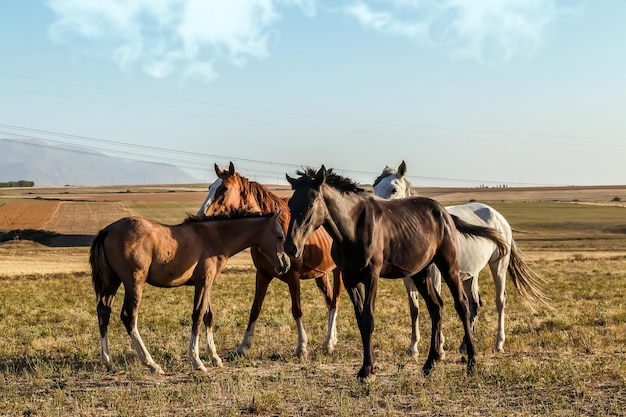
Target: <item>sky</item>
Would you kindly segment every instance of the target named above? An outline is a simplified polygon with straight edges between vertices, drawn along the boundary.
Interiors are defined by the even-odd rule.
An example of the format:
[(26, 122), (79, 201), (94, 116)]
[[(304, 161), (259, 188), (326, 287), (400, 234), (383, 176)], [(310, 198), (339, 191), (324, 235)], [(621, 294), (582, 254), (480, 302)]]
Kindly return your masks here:
[(56, 147), (68, 145), (130, 159), (138, 159), (175, 164), (207, 184), (215, 180), (214, 163), (226, 168), (231, 160), (242, 175), (263, 183), (286, 184), (285, 173), (294, 176), (297, 168), (326, 166), (364, 184), (370, 184), (387, 165), (396, 168), (404, 159), (408, 176), (414, 187), (451, 186), (611, 185), (626, 184), (626, 2), (618, 0), (371, 0), (326, 1), (304, 0), (4, 0), (0, 9), (0, 138), (18, 141), (37, 139)]

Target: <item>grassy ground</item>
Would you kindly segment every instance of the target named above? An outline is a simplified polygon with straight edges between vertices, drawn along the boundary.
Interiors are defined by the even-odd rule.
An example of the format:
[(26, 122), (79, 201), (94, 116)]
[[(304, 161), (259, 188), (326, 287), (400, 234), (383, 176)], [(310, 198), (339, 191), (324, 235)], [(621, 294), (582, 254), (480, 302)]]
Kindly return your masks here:
[[(220, 355), (227, 359), (224, 368), (210, 368), (207, 376), (193, 372), (186, 356), (192, 298), (191, 289), (146, 289), (138, 324), (148, 348), (168, 374), (158, 378), (141, 366), (117, 317), (112, 318), (111, 347), (117, 371), (108, 374), (98, 362), (98, 337), (95, 313), (95, 299), (87, 273), (34, 275), (1, 278), (0, 323), (0, 370), (4, 384), (0, 415), (118, 415), (123, 416), (146, 415), (392, 415), (622, 415), (626, 405), (626, 257), (603, 259), (571, 259), (531, 264), (549, 281), (555, 310), (528, 311), (514, 293), (509, 295), (506, 352), (498, 355), (490, 352), (496, 325), (492, 286), (488, 276), (480, 277), (485, 305), (477, 325), (478, 373), (469, 378), (455, 350), (462, 331), (447, 299), (445, 322), (448, 355), (428, 379), (420, 374), (424, 353), (416, 362), (403, 354), (409, 338), (408, 310), (400, 281), (385, 281), (381, 284), (374, 337), (378, 368), (376, 380), (360, 384), (354, 377), (361, 363), (360, 341), (349, 300), (345, 297), (338, 324), (340, 343), (332, 357), (319, 350), (325, 334), (326, 311), (313, 282), (303, 284), (304, 311), (311, 347), (308, 360), (293, 358), (296, 338), (286, 286), (280, 282), (272, 283), (261, 317), (256, 342), (248, 358), (234, 358), (229, 354), (240, 341), (246, 326), (254, 285), (252, 270), (224, 273), (215, 284), (213, 300), (217, 316), (216, 341)], [(429, 335), (429, 321), (422, 313), (422, 334)], [(426, 338), (419, 346), (423, 354), (429, 345)], [(117, 312), (122, 302), (119, 298), (115, 304)]]

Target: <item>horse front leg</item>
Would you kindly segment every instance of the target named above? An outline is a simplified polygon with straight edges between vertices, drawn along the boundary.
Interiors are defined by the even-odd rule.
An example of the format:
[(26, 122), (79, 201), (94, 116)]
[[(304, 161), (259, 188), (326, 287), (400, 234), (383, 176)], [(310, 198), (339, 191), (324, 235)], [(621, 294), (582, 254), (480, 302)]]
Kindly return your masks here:
[(252, 346), (254, 341), (256, 325), (268, 287), (273, 277), (266, 272), (259, 269), (257, 269), (255, 280), (255, 291), (253, 303), (250, 310), (249, 320), (242, 342), (236, 349), (237, 355), (246, 356), (249, 350)]
[(423, 375), (428, 376), (434, 368), (436, 361), (440, 360), (443, 356), (442, 351), (442, 344), (440, 340), (441, 332), (442, 315), (443, 301), (433, 285), (432, 281), (425, 271), (411, 277), (415, 286), (424, 299), (431, 318), (431, 340), (428, 358), (423, 366)]
[[(129, 335), (142, 364), (150, 368), (153, 373), (158, 374), (164, 374), (162, 368), (155, 362), (146, 348), (137, 328), (137, 324), (138, 310), (144, 285), (138, 284), (137, 285), (125, 287), (125, 292), (124, 303), (121, 314), (121, 319)], [(135, 282), (142, 282), (142, 280), (135, 280)]]
[(372, 376), (375, 372), (374, 363), (375, 360), (371, 341), (374, 328), (374, 320), (375, 298), (377, 290), (377, 283), (375, 279), (371, 277), (366, 281), (350, 287), (346, 284), (346, 288), (354, 306), (355, 314), (361, 335), (363, 350), (363, 364), (357, 375), (358, 379), (365, 379)]
[(206, 342), (207, 352), (210, 358), (213, 365), (219, 367), (223, 366), (222, 360), (217, 353), (217, 351), (214, 340), (213, 331), (213, 315), (211, 302), (209, 296), (208, 306), (207, 310), (204, 316), (204, 322), (206, 329)]
[(336, 268), (333, 272), (333, 286), (331, 291), (327, 273), (324, 275), (315, 279), (317, 286), (324, 296), (328, 311), (328, 321), (327, 334), (323, 346), (324, 350), (329, 354), (333, 353), (337, 340), (336, 322), (338, 310), (340, 293), (343, 287), (341, 276), (339, 270)]
[(211, 328), (207, 327), (207, 336), (211, 338), (207, 340), (207, 347), (212, 358), (212, 362), (221, 364), (221, 360), (215, 352), (215, 347), (212, 335), (212, 328), (213, 314), (208, 312), (210, 301), (210, 293), (212, 282), (214, 278), (214, 274), (207, 273), (206, 278), (196, 280), (194, 295), (194, 308), (191, 316), (192, 320), (190, 337), (188, 351), (188, 355), (191, 361), (193, 369), (206, 373), (207, 370), (199, 355), (199, 330), (202, 319), (207, 320)]
[(298, 342), (296, 350), (296, 357), (305, 358), (308, 356), (307, 344), (308, 346), (308, 339), (303, 325), (301, 304), (300, 287), (300, 280), (297, 274), (288, 272), (285, 276), (285, 279), (288, 285), (290, 293), (292, 308), (291, 306), (292, 315), (296, 323), (298, 335)]

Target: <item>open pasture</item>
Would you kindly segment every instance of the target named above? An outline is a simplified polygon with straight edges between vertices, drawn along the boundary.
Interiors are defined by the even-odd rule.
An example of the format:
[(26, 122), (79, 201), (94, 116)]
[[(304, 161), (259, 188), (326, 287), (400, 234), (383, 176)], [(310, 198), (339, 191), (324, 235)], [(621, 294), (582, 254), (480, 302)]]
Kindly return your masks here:
[[(247, 251), (235, 257), (214, 285), (213, 302), (216, 315), (215, 340), (224, 368), (209, 367), (208, 375), (191, 372), (187, 351), (193, 288), (162, 289), (146, 286), (138, 324), (147, 347), (165, 370), (166, 376), (153, 376), (140, 364), (119, 318), (123, 288), (118, 292), (110, 327), (111, 350), (116, 371), (108, 374), (100, 363), (95, 299), (88, 270), (88, 247), (52, 247), (23, 240), (0, 243), (0, 370), (4, 387), (0, 402), (0, 415), (83, 416), (187, 415), (323, 415), (454, 416), (477, 415), (624, 415), (626, 400), (626, 210), (618, 204), (607, 206), (609, 195), (621, 195), (612, 189), (606, 197), (592, 201), (572, 197), (569, 202), (545, 198), (490, 201), (512, 224), (515, 238), (530, 260), (530, 266), (546, 280), (554, 309), (528, 310), (508, 282), (505, 353), (490, 353), (495, 326), (494, 286), (486, 270), (480, 276), (483, 307), (476, 327), (477, 374), (468, 378), (456, 349), (463, 333), (445, 290), (444, 330), (447, 356), (426, 380), (420, 374), (429, 338), (423, 338), (417, 362), (404, 354), (410, 335), (408, 308), (401, 280), (384, 280), (380, 283), (374, 339), (378, 378), (360, 384), (355, 377), (361, 363), (361, 346), (351, 302), (344, 296), (338, 319), (339, 344), (331, 357), (320, 349), (326, 333), (326, 308), (313, 282), (302, 283), (304, 320), (309, 337), (309, 358), (294, 358), (296, 331), (291, 314), (287, 286), (279, 282), (272, 283), (260, 317), (256, 341), (247, 358), (230, 356), (243, 335), (254, 290), (254, 271)], [(90, 207), (91, 230), (65, 229), (61, 218), (48, 220), (58, 234), (91, 233), (114, 220), (121, 212), (107, 212), (101, 204), (170, 223), (180, 222), (188, 213), (194, 213), (205, 195), (205, 186), (196, 191), (145, 193), (153, 197), (142, 200), (140, 192), (93, 192), (86, 198), (73, 188), (71, 197)], [(428, 336), (430, 323), (422, 302), (421, 333)], [(30, 196), (9, 197), (1, 201), (41, 202)], [(70, 211), (76, 222), (86, 224), (79, 210)], [(0, 213), (1, 231), (12, 230)], [(115, 197), (131, 195), (136, 198), (127, 200)]]

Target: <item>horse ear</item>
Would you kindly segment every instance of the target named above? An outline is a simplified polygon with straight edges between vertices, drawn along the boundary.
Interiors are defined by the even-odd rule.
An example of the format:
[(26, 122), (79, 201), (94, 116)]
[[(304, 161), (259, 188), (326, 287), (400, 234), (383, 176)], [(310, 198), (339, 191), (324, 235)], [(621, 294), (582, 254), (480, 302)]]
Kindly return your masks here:
[(231, 160), (231, 162), (229, 164), (229, 172), (231, 176), (235, 174), (235, 169), (234, 165)]
[(316, 174), (314, 184), (315, 186), (319, 186), (326, 181), (326, 173), (327, 175), (326, 169), (324, 165), (323, 164)]
[(293, 189), (295, 190), (296, 182), (297, 184), (297, 179), (291, 177), (287, 174), (285, 174), (286, 176), (287, 181), (288, 181), (292, 188)]
[(398, 174), (399, 178), (403, 178), (406, 173), (406, 164), (404, 160), (403, 160), (398, 169)]
[(215, 172), (218, 177), (220, 177), (222, 172), (222, 171), (217, 164), (216, 162), (214, 165)]

